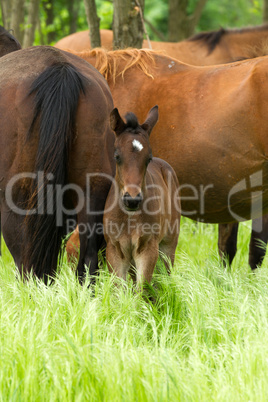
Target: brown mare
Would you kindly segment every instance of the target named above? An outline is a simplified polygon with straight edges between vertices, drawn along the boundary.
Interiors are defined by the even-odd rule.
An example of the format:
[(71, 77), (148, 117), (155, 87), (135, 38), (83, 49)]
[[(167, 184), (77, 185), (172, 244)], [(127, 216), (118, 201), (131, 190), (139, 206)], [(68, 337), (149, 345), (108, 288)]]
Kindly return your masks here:
[[(234, 29), (221, 29), (217, 31), (203, 32), (183, 41), (175, 43), (167, 42), (157, 42), (151, 41), (153, 50), (162, 51), (167, 55), (183, 62), (193, 65), (211, 65), (222, 64), (236, 61), (244, 58), (248, 58), (248, 53), (252, 47), (260, 47), (268, 38), (268, 25), (262, 25), (250, 28)], [(77, 51), (81, 51), (90, 49), (89, 30), (75, 33), (64, 38), (54, 45), (61, 49), (68, 49)], [(101, 46), (107, 50), (112, 50), (113, 32), (109, 30), (101, 30)], [(145, 39), (143, 43), (143, 48), (148, 48), (148, 43)]]
[[(164, 51), (168, 56), (173, 57), (183, 62), (194, 65), (212, 65), (231, 62), (248, 58), (255, 57), (254, 52), (259, 56), (268, 54), (260, 54), (263, 44), (267, 44), (268, 34), (268, 24), (259, 26), (239, 29), (224, 29), (222, 28), (217, 31), (205, 32), (200, 33), (187, 40), (176, 43), (160, 42), (151, 42), (153, 49)], [(261, 264), (265, 254), (265, 248), (259, 245), (260, 240), (266, 244), (268, 241), (268, 216), (264, 215), (263, 217), (252, 222), (252, 231), (250, 244), (249, 263), (252, 269), (254, 269)], [(238, 223), (219, 225), (219, 241), (218, 243), (220, 254), (224, 257), (231, 263), (236, 253), (236, 249), (238, 228)], [(61, 48), (67, 48), (79, 51), (90, 48), (90, 44), (88, 31), (82, 31), (64, 38), (55, 45)], [(101, 36), (102, 46), (109, 50), (112, 49), (113, 32), (108, 30), (101, 30)], [(148, 48), (148, 42), (144, 40), (143, 47)]]
[[(262, 58), (244, 61), (226, 65), (201, 68), (184, 64), (168, 57), (144, 50), (131, 50), (111, 52), (97, 50), (80, 53), (80, 57), (95, 65), (108, 81), (116, 107), (124, 113), (131, 109), (141, 121), (145, 119), (144, 112), (158, 102), (160, 110), (160, 118), (150, 141), (154, 155), (167, 161), (174, 169), (180, 181), (182, 200), (182, 214), (196, 220), (213, 223), (229, 223), (237, 221), (236, 215), (244, 219), (249, 219), (267, 212), (268, 206), (268, 185), (267, 181), (268, 169), (267, 161), (268, 151), (266, 108), (268, 89), (266, 95), (266, 73), (268, 66), (268, 58)], [(263, 191), (263, 208), (255, 210), (261, 197), (259, 190)], [(260, 174), (259, 183), (255, 174)]]
[[(0, 57), (17, 50), (21, 50), (21, 46), (20, 44), (15, 37), (12, 36), (4, 27), (0, 26)], [(0, 257), (1, 255), (1, 228), (0, 230)], [(0, 219), (0, 227), (1, 225), (1, 217)]]
[(5, 27), (0, 26), (0, 57), (1, 57), (11, 52), (22, 49), (21, 48), (21, 46), (17, 39), (8, 31), (4, 28)]
[[(102, 218), (105, 202), (111, 183), (108, 178), (100, 177), (101, 172), (113, 177), (115, 170), (115, 163), (113, 159), (114, 136), (109, 126), (109, 117), (114, 105), (108, 85), (100, 73), (79, 57), (48, 46), (41, 46), (26, 49), (3, 56), (0, 60), (0, 148), (2, 152), (0, 163), (0, 204), (2, 220), (1, 225), (4, 238), (17, 266), (26, 274), (32, 270), (37, 277), (46, 279), (55, 273), (63, 237), (66, 233), (69, 216), (77, 218), (77, 222), (84, 225), (87, 229), (80, 238), (81, 248), (78, 270), (79, 279), (83, 278), (86, 265), (90, 264), (90, 273), (95, 274), (98, 267), (98, 250), (103, 240), (103, 234), (92, 230), (96, 224), (102, 225)], [(88, 174), (95, 175), (89, 178)]]
[[(104, 234), (107, 245), (106, 256), (109, 269), (119, 277), (125, 279), (131, 265), (135, 267), (135, 272), (131, 274), (139, 287), (145, 282), (150, 282), (159, 254), (158, 249), (168, 257), (173, 265), (178, 241), (180, 216), (180, 205), (178, 195), (179, 186), (175, 172), (165, 161), (152, 157), (152, 152), (149, 141), (150, 134), (158, 119), (158, 107), (154, 106), (150, 111), (144, 123), (141, 126), (133, 113), (126, 114), (126, 123), (115, 108), (111, 114), (111, 126), (115, 134), (114, 156), (116, 161), (116, 171), (115, 182), (111, 187), (106, 201), (104, 215)], [(169, 273), (169, 264), (164, 260), (166, 266)]]

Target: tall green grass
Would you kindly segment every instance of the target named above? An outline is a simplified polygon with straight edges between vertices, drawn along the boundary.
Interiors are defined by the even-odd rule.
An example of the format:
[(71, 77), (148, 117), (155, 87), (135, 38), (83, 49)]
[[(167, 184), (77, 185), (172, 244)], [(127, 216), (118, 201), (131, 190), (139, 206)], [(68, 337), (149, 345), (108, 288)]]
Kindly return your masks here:
[(88, 279), (83, 287), (78, 284), (74, 273), (65, 261), (53, 285), (47, 287), (41, 282), (32, 279), (24, 283), (18, 278), (12, 259), (4, 247), (0, 270), (0, 401), (155, 401), (268, 401), (268, 278), (267, 259), (255, 275), (251, 273), (247, 264), (247, 249), (250, 233), (250, 225), (244, 224), (239, 235), (239, 251), (231, 269), (224, 269), (217, 255), (217, 234), (216, 227), (183, 220), (175, 265), (170, 276), (165, 273), (160, 264), (152, 283), (144, 296), (134, 291), (130, 282), (115, 286), (115, 280), (106, 270), (102, 270), (93, 293), (88, 287)]

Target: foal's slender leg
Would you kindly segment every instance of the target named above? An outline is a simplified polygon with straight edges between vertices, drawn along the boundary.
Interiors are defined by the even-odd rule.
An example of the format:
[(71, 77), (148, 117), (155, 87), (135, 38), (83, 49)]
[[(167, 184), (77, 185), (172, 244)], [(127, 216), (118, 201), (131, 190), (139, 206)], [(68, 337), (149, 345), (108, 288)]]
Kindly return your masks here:
[(137, 283), (138, 288), (142, 288), (143, 284), (146, 282), (150, 282), (156, 265), (159, 253), (158, 252), (158, 242), (154, 241), (149, 242), (140, 253), (138, 249), (134, 257), (136, 267)]
[[(252, 270), (254, 270), (261, 265), (266, 253), (266, 247), (268, 240), (268, 215), (264, 215), (263, 217), (256, 219), (252, 220), (252, 230), (250, 243), (249, 250), (249, 264)], [(260, 243), (262, 242), (266, 245)]]
[(238, 223), (232, 223), (230, 224), (219, 224), (218, 239), (218, 248), (220, 256), (223, 261), (223, 263), (225, 266), (227, 261), (228, 262), (230, 266), (235, 256), (237, 249), (237, 241), (238, 227)]
[(119, 251), (112, 243), (108, 241), (106, 249), (106, 258), (109, 271), (115, 273), (118, 277), (123, 279), (126, 280), (127, 274), (130, 267), (130, 263), (129, 259), (125, 257), (121, 252), (119, 256)]

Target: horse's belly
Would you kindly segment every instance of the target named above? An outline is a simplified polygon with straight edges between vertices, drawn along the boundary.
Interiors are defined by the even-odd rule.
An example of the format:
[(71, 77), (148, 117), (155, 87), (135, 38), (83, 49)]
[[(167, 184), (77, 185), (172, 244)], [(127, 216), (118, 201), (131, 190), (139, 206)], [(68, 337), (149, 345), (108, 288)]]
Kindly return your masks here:
[(254, 218), (268, 212), (268, 163), (250, 164), (250, 161), (248, 165), (243, 164), (236, 169), (228, 168), (224, 169), (219, 166), (216, 170), (210, 169), (207, 171), (200, 166), (195, 169), (190, 171), (184, 168), (183, 173), (178, 175), (180, 182), (180, 193), (182, 209), (182, 215), (186, 216), (195, 220), (199, 220), (210, 223), (219, 223), (237, 221), (241, 221)]

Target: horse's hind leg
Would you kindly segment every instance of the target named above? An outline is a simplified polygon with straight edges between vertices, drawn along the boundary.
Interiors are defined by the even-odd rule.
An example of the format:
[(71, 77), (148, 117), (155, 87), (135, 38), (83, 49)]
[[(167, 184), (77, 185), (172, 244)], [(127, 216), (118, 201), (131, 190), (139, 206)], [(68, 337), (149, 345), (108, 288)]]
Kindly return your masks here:
[(81, 214), (78, 218), (79, 233), (80, 247), (80, 252), (78, 264), (77, 269), (77, 273), (80, 283), (82, 283), (84, 279), (85, 273), (85, 266), (89, 266), (89, 272), (92, 278), (91, 280), (93, 284), (95, 282), (94, 277), (98, 272), (98, 252), (101, 247), (103, 243), (103, 234), (102, 223), (103, 215), (91, 215), (87, 217), (85, 215)]
[(249, 250), (249, 264), (252, 270), (254, 270), (261, 265), (265, 256), (266, 251), (266, 247), (268, 240), (268, 215), (264, 215), (263, 217), (256, 219), (252, 220), (252, 230), (250, 243)]
[(11, 211), (6, 207), (1, 209), (1, 229), (6, 244), (21, 274), (22, 274), (22, 258), (23, 242), (23, 238), (24, 238), (22, 225), (24, 217), (17, 214)]
[(237, 241), (238, 227), (238, 223), (232, 223), (230, 224), (219, 224), (218, 239), (218, 247), (219, 253), (224, 265), (226, 265), (226, 261), (230, 266), (235, 256), (237, 249)]
[[(89, 271), (90, 275), (95, 276), (98, 270), (98, 251), (100, 246), (100, 242), (96, 233), (90, 232), (84, 232), (79, 234), (80, 244), (80, 254), (77, 269), (77, 273), (80, 283), (82, 283), (84, 279), (85, 273), (85, 266), (89, 266)], [(91, 225), (89, 221), (87, 225)], [(95, 231), (93, 227), (92, 231)]]
[(2, 241), (2, 237), (1, 222), (1, 212), (0, 214), (0, 256), (2, 256), (2, 250), (1, 245), (2, 247), (2, 242), (1, 239)]

